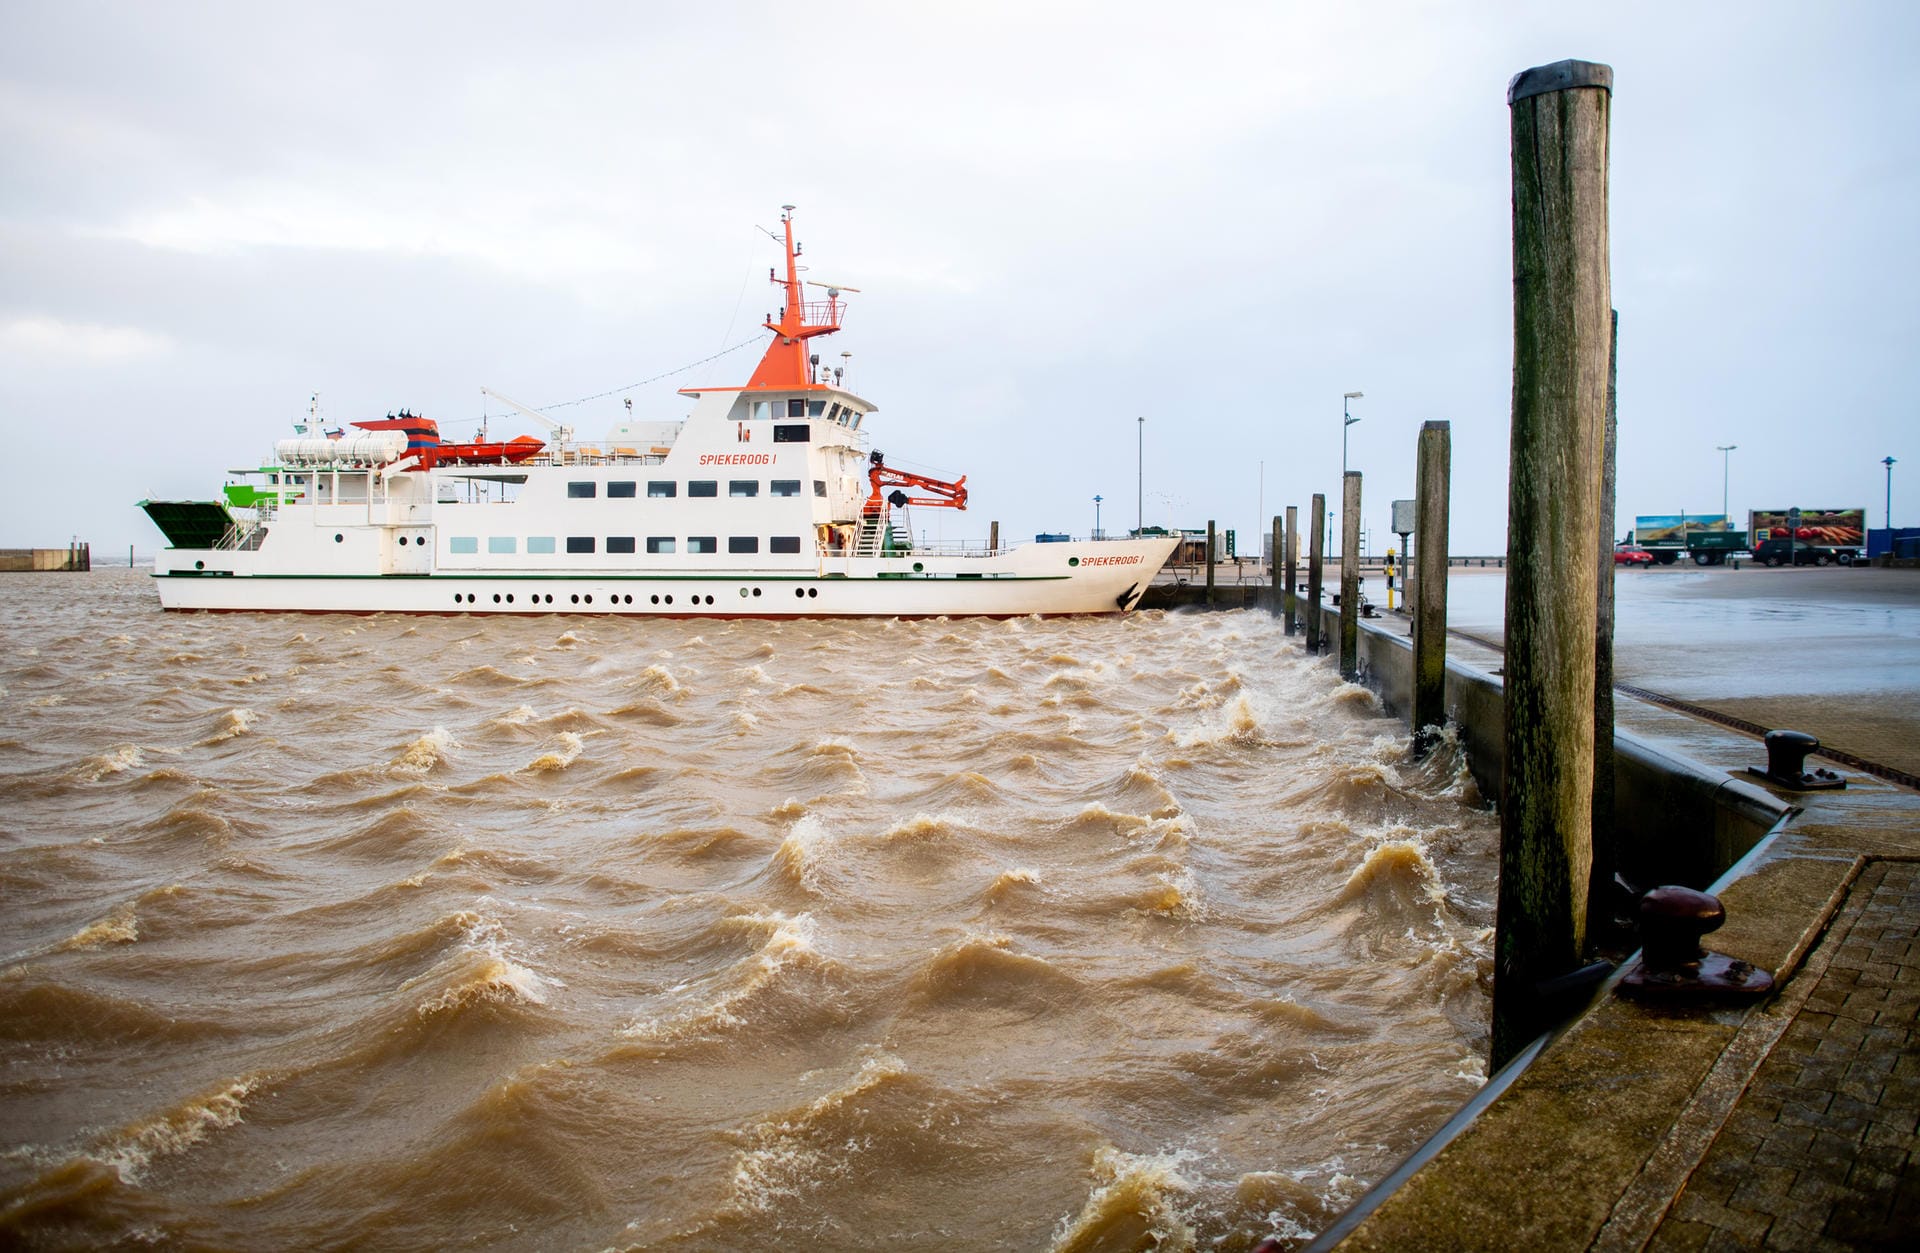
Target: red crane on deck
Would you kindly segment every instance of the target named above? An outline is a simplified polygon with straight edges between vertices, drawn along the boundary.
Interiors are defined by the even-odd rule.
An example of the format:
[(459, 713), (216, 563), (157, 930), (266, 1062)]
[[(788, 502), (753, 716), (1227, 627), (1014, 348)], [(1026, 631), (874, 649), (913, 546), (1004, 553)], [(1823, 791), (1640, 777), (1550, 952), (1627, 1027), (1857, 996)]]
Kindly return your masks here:
[[(889, 504), (896, 506), (919, 505), (965, 509), (968, 495), (964, 475), (957, 481), (948, 482), (886, 466), (881, 452), (876, 450), (870, 455), (871, 465), (869, 476), (872, 490), (863, 507), (863, 515), (879, 516)], [(901, 488), (915, 488), (930, 495), (910, 495)], [(894, 489), (890, 495), (886, 491), (890, 486)]]

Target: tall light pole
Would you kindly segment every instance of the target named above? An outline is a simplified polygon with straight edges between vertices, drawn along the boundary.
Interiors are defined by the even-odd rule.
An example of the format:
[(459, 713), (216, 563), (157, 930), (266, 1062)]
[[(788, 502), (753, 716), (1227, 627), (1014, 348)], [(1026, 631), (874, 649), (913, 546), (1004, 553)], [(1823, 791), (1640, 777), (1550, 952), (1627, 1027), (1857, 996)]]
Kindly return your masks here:
[(1897, 459), (1889, 455), (1883, 459), (1883, 464), (1886, 468), (1886, 523), (1888, 531), (1888, 552), (1890, 556), (1894, 551), (1893, 528), (1891, 514), (1891, 470)]
[(1730, 452), (1737, 449), (1737, 444), (1727, 446), (1716, 446), (1718, 450), (1723, 452), (1723, 515), (1727, 528), (1731, 529), (1731, 520), (1728, 510), (1728, 485), (1730, 470)]
[(1343, 395), (1343, 444), (1342, 483), (1347, 469), (1347, 428), (1361, 420), (1351, 416), (1348, 410), (1348, 402), (1352, 399), (1363, 398), (1363, 391), (1351, 391)]
[(1104, 496), (1097, 494), (1093, 498), (1093, 502), (1096, 507), (1096, 521), (1094, 531), (1093, 538), (1098, 539), (1102, 538), (1100, 524), (1100, 506)]
[(1137, 420), (1138, 441), (1137, 462), (1136, 539), (1143, 529), (1143, 480), (1144, 416), (1139, 416)]

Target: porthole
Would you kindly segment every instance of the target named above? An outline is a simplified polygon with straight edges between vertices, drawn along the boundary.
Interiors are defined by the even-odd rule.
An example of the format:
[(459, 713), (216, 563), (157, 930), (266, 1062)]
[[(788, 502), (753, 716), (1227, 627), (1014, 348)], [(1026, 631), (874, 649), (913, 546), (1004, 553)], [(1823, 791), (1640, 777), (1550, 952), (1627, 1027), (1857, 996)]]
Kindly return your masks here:
[(656, 605), (660, 603), (660, 596), (654, 593), (651, 597), (651, 603)]
[(205, 570), (205, 563), (202, 559), (195, 562), (195, 570)]
[(748, 589), (743, 587), (738, 589), (739, 596), (745, 599), (748, 595)]
[(454, 599), (456, 604), (460, 604), (463, 603), (463, 596), (459, 593), (454, 593)]
[(344, 538), (343, 534), (337, 532), (333, 538), (336, 543), (342, 543)]
[(762, 589), (756, 587), (752, 589), (752, 596), (759, 597), (762, 595)]
[(1080, 563), (1080, 559), (1077, 557), (1070, 557), (1067, 564), (1071, 567), (1077, 567)]
[(501, 594), (495, 592), (492, 597), (494, 603), (499, 604), (502, 599)]
[(404, 546), (409, 542), (406, 536), (399, 536), (398, 541), (399, 545)]
[(713, 595), (707, 595), (706, 598), (706, 604), (711, 605), (715, 604)]
[(818, 592), (817, 588), (809, 587), (807, 590), (807, 594), (809, 598), (813, 598), (817, 597)]
[(591, 594), (586, 594), (583, 599), (585, 604), (591, 605), (593, 600)]
[(806, 594), (806, 589), (795, 587), (795, 593), (797, 598), (804, 598)]
[(631, 605), (633, 602), (633, 598), (631, 594), (624, 595), (624, 603)]
[(919, 562), (914, 562), (912, 568), (913, 572), (918, 573), (923, 573), (925, 568), (923, 563)]
[(507, 603), (510, 604), (514, 603), (514, 594), (508, 593), (505, 598)]
[(467, 603), (471, 604), (475, 602), (476, 598), (475, 594), (469, 592), (466, 596)]
[(673, 598), (671, 594), (667, 594), (664, 598), (664, 603), (670, 606), (673, 602)]
[(580, 597), (578, 593), (570, 595), (571, 603), (577, 604), (580, 603)]

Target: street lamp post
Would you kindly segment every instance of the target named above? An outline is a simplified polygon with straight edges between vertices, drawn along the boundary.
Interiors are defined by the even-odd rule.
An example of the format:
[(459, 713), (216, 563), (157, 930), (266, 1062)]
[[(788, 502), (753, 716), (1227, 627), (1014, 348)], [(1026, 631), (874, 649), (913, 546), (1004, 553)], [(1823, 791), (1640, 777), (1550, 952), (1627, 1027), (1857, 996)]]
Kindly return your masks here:
[(1351, 391), (1343, 395), (1343, 444), (1342, 483), (1347, 469), (1347, 428), (1361, 420), (1351, 416), (1348, 410), (1348, 402), (1352, 399), (1363, 398), (1363, 391)]
[(1894, 550), (1893, 528), (1891, 514), (1891, 470), (1898, 460), (1890, 455), (1883, 459), (1883, 464), (1886, 468), (1886, 524), (1888, 532), (1888, 553), (1890, 557)]
[(1139, 416), (1137, 420), (1138, 441), (1137, 454), (1137, 462), (1136, 539), (1143, 529), (1143, 482), (1144, 416)]
[(1738, 445), (1716, 446), (1718, 450), (1723, 452), (1723, 515), (1727, 528), (1731, 529), (1731, 520), (1728, 510), (1728, 486), (1730, 470), (1730, 452), (1737, 449)]

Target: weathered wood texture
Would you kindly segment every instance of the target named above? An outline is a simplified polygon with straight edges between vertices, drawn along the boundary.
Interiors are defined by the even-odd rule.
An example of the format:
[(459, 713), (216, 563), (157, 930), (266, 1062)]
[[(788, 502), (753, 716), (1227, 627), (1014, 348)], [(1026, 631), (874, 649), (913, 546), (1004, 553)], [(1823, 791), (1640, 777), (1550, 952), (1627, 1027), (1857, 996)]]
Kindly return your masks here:
[(1594, 730), (1594, 777), (1592, 807), (1592, 852), (1588, 896), (1588, 917), (1604, 928), (1606, 920), (1599, 912), (1607, 909), (1613, 894), (1612, 882), (1618, 866), (1618, 835), (1615, 829), (1613, 651), (1615, 605), (1613, 537), (1617, 501), (1616, 497), (1618, 310), (1610, 311), (1609, 354), (1600, 482), (1596, 624)]
[(1215, 602), (1216, 575), (1215, 570), (1217, 561), (1216, 542), (1216, 521), (1209, 518), (1207, 525), (1206, 560), (1206, 604), (1211, 607)]
[(1315, 655), (1321, 648), (1323, 573), (1326, 516), (1325, 495), (1317, 492), (1311, 499), (1308, 569), (1308, 601), (1306, 619), (1306, 650)]
[(1297, 506), (1288, 506), (1285, 511), (1286, 519), (1285, 593), (1284, 598), (1285, 611), (1284, 628), (1289, 636), (1297, 630), (1297, 568), (1299, 557), (1298, 511)]
[(1362, 472), (1348, 470), (1343, 476), (1340, 637), (1339, 646), (1339, 671), (1344, 680), (1353, 681), (1358, 676), (1358, 623), (1361, 610), (1359, 563)]
[(1282, 516), (1276, 515), (1272, 518), (1271, 531), (1269, 578), (1275, 594), (1271, 597), (1269, 606), (1271, 615), (1277, 617), (1282, 615), (1285, 592), (1283, 562), (1285, 537)]
[(1596, 616), (1593, 546), (1598, 526), (1610, 330), (1607, 189), (1610, 70), (1578, 62), (1564, 62), (1518, 75), (1510, 90), (1515, 326), (1506, 619), (1506, 762), (1495, 961), (1493, 1064), (1502, 1065), (1542, 1028), (1535, 986), (1578, 966), (1584, 945), (1591, 854)]
[(1416, 753), (1425, 754), (1446, 722), (1445, 684), (1450, 463), (1450, 422), (1426, 421), (1418, 438), (1416, 480), (1417, 601), (1410, 607), (1413, 620), (1413, 685), (1411, 722)]

